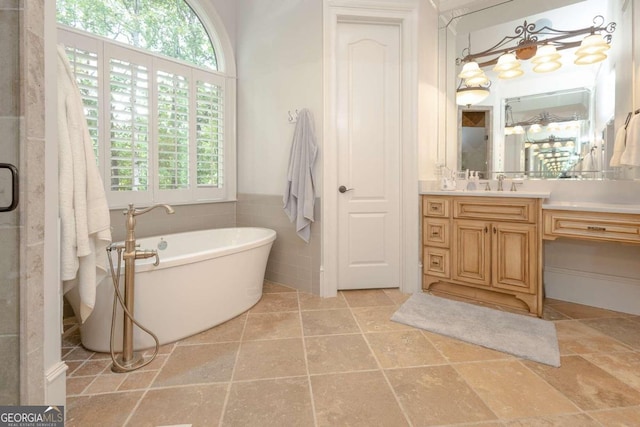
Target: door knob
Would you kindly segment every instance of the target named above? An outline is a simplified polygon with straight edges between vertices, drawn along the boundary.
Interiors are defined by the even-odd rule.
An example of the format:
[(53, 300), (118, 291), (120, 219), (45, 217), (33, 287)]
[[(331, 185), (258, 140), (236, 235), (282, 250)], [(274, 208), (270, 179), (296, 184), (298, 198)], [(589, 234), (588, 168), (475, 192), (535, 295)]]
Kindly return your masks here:
[(340, 193), (345, 193), (345, 192), (353, 190), (353, 188), (347, 188), (343, 185), (341, 185), (338, 189)]

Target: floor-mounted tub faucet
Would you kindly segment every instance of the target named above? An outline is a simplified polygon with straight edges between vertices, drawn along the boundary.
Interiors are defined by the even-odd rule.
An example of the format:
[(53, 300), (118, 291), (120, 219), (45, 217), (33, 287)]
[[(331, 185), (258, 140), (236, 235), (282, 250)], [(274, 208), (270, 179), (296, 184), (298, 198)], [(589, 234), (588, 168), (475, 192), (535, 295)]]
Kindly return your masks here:
[(135, 260), (156, 257), (154, 265), (159, 265), (159, 258), (156, 250), (140, 250), (136, 249), (135, 227), (136, 223), (136, 216), (144, 214), (156, 208), (163, 207), (168, 214), (172, 214), (176, 211), (169, 205), (165, 204), (158, 204), (142, 209), (135, 209), (132, 203), (128, 207), (123, 213), (126, 217), (126, 236), (122, 258), (124, 259), (124, 302), (127, 313), (124, 314), (123, 330), (123, 341), (122, 354), (118, 361), (114, 361), (112, 369), (115, 372), (127, 372), (138, 368), (146, 364), (140, 355), (135, 355), (133, 349), (133, 320), (134, 300), (135, 278)]

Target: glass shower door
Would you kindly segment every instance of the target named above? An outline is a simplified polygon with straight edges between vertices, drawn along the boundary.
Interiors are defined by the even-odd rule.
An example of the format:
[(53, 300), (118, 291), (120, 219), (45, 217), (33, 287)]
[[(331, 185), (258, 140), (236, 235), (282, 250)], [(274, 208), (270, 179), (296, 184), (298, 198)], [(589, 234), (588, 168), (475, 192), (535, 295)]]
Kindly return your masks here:
[(0, 64), (0, 289), (0, 405), (18, 405), (20, 401), (20, 279), (20, 216), (18, 206), (18, 166), (20, 162), (20, 122), (20, 53), (22, 26), (21, 1), (0, 1), (0, 50), (2, 57)]

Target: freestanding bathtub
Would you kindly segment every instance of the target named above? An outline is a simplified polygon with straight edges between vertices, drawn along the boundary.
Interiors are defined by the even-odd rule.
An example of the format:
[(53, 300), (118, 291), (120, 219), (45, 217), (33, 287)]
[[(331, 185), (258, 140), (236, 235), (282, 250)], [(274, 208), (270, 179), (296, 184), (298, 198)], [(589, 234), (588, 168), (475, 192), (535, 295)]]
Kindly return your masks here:
[[(276, 234), (272, 229), (246, 227), (217, 229), (181, 233), (138, 239), (140, 249), (154, 249), (158, 251), (161, 264), (153, 266), (153, 258), (136, 261), (134, 311), (135, 319), (158, 336), (161, 345), (196, 334), (226, 321), (249, 309), (260, 300), (268, 256)], [(84, 347), (97, 352), (109, 352), (112, 309), (114, 290), (110, 274), (98, 284), (94, 310), (81, 327), (81, 339)], [(134, 350), (153, 347), (156, 342), (147, 334), (134, 325)], [(122, 348), (122, 334), (123, 312), (118, 305), (114, 351), (120, 352)], [(78, 292), (74, 289), (66, 294), (72, 307), (77, 312), (79, 305)], [(122, 293), (124, 280), (124, 263), (123, 262), (120, 284)], [(115, 269), (117, 265), (117, 251), (113, 251)]]

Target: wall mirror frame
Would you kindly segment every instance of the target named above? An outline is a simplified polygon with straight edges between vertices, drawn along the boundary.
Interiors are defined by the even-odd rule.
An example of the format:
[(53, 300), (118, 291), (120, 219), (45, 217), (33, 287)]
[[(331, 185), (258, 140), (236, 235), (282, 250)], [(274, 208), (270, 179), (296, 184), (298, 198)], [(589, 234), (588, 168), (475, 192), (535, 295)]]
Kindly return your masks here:
[[(491, 179), (504, 172), (507, 176), (537, 179), (634, 179), (640, 175), (636, 168), (610, 168), (608, 160), (611, 156), (616, 130), (623, 126), (628, 113), (634, 110), (633, 25), (635, 13), (632, 0), (562, 0), (548, 1), (512, 0), (508, 1), (468, 0), (463, 9), (441, 10), (439, 37), (440, 71), (440, 129), (438, 147), (438, 161), (452, 170), (480, 170), (480, 166), (469, 167), (464, 159), (471, 157), (463, 152), (463, 119), (466, 112), (489, 111), (490, 121), (486, 126), (486, 171), (483, 176)], [(479, 52), (492, 46), (524, 21), (570, 30), (591, 26), (598, 15), (603, 15), (605, 22), (616, 22), (607, 60), (585, 67), (578, 75), (568, 66), (575, 49), (566, 49), (561, 60), (566, 71), (557, 71), (546, 73), (533, 73), (527, 64), (524, 76), (509, 81), (498, 81), (490, 66), (483, 68), (492, 81), (490, 88), (491, 94), (484, 102), (470, 106), (458, 106), (455, 101), (456, 90), (461, 82), (457, 75), (463, 67), (455, 61), (466, 53)], [(589, 115), (580, 119), (581, 130), (573, 136), (546, 132), (547, 143), (558, 149), (559, 143), (571, 146), (570, 138), (575, 148), (570, 154), (572, 163), (555, 162), (552, 166), (542, 166), (542, 160), (536, 153), (537, 163), (525, 148), (544, 145), (530, 131), (526, 137), (511, 137), (505, 129), (515, 117), (522, 121), (549, 114), (566, 120), (573, 115), (571, 94), (580, 91), (589, 99), (582, 112), (575, 111), (576, 116)], [(534, 101), (536, 97), (560, 104), (566, 99), (567, 107), (532, 107), (518, 116), (515, 109), (509, 110), (516, 100)], [(596, 146), (601, 162), (586, 164), (584, 153)], [(563, 157), (568, 150), (564, 148), (544, 155), (560, 153)]]

